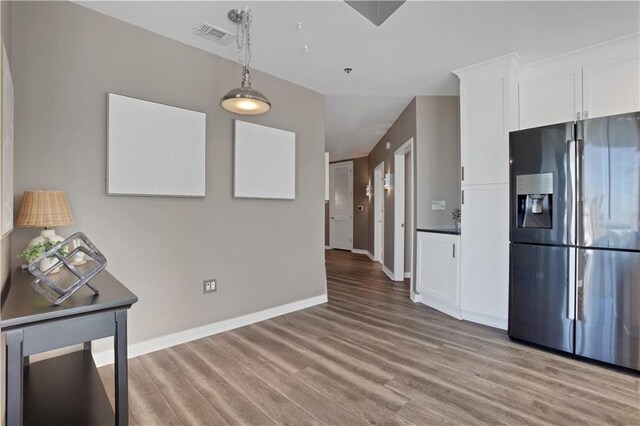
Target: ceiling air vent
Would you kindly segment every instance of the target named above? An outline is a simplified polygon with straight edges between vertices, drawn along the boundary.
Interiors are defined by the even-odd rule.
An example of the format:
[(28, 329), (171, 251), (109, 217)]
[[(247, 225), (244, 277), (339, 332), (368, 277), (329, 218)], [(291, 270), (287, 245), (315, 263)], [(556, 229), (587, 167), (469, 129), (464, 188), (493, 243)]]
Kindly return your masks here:
[(221, 28), (212, 25), (206, 22), (204, 22), (198, 26), (194, 30), (194, 34), (202, 37), (216, 42), (225, 45), (229, 45), (235, 36), (229, 32)]

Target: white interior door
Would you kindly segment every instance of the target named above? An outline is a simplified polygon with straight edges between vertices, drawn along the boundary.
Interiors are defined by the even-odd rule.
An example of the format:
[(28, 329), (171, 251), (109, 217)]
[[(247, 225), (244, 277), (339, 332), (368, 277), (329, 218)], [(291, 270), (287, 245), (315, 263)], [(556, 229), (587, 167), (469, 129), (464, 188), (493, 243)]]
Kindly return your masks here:
[(381, 162), (374, 170), (374, 254), (374, 259), (380, 263), (384, 263), (384, 252), (383, 248), (384, 240), (384, 190), (383, 186), (384, 166), (384, 162)]
[(353, 231), (353, 162), (344, 162), (330, 165), (330, 244), (332, 248), (351, 250), (353, 247), (352, 239)]

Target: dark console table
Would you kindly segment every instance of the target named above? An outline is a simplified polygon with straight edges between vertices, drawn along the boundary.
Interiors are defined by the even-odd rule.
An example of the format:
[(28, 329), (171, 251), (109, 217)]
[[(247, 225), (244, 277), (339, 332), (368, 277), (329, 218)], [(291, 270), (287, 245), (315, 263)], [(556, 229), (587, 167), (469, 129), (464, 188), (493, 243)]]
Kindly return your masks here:
[[(109, 424), (128, 425), (127, 356), (127, 310), (137, 301), (137, 297), (107, 271), (103, 271), (90, 281), (101, 292), (98, 296), (85, 286), (60, 306), (52, 306), (30, 286), (34, 277), (26, 271), (18, 270), (12, 276), (9, 289), (2, 297), (2, 316), (0, 323), (6, 346), (6, 425), (48, 425), (61, 424), (70, 425)], [(115, 368), (115, 414), (112, 409), (91, 355), (91, 340), (114, 336)], [(29, 364), (30, 355), (68, 346), (83, 343), (84, 350)]]

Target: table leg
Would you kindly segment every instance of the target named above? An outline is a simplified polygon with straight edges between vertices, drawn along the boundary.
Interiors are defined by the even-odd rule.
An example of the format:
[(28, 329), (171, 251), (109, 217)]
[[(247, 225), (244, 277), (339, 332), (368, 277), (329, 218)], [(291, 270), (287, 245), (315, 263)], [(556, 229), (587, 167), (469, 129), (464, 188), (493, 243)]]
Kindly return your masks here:
[(116, 333), (114, 338), (115, 372), (115, 407), (116, 425), (121, 426), (128, 426), (128, 372), (127, 349), (127, 310), (115, 310)]
[(23, 330), (19, 329), (6, 332), (6, 388), (7, 392), (6, 399), (6, 425), (22, 425), (23, 400), (23, 378), (24, 368), (23, 345)]

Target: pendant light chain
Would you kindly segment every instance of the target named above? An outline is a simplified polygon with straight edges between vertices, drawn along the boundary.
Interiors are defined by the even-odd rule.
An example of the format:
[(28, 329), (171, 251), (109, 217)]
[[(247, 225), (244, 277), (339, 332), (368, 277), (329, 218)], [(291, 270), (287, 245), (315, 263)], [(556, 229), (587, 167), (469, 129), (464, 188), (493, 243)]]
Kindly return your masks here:
[(241, 12), (239, 21), (237, 25), (236, 41), (237, 43), (239, 61), (243, 68), (243, 84), (245, 84), (249, 87), (251, 86), (249, 70), (251, 59), (251, 38), (250, 27), (252, 23), (252, 15), (250, 9), (246, 8)]
[(220, 105), (223, 109), (236, 114), (247, 115), (254, 115), (266, 113), (271, 109), (271, 104), (267, 98), (259, 91), (251, 87), (250, 73), (249, 69), (252, 57), (251, 47), (252, 41), (250, 29), (252, 22), (252, 14), (249, 8), (229, 10), (227, 16), (229, 20), (236, 24), (236, 42), (238, 50), (238, 57), (242, 70), (242, 76), (241, 87), (232, 89), (221, 98)]

